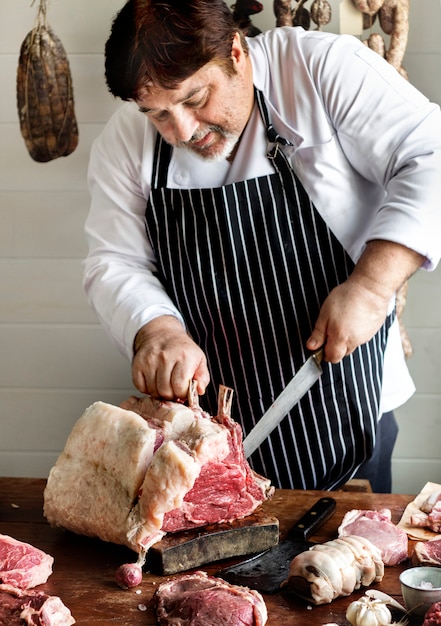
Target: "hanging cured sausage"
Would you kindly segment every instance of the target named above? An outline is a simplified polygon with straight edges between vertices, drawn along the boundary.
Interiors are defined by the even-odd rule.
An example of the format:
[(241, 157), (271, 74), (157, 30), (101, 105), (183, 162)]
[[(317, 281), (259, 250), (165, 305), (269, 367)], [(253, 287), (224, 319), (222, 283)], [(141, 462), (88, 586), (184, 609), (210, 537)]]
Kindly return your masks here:
[(75, 116), (73, 90), (69, 64), (66, 53), (61, 42), (47, 22), (46, 9), (46, 0), (40, 0), (39, 8), (35, 27), (28, 33), (21, 47), (17, 72), (17, 103), (21, 132), (30, 155), (36, 162), (47, 162), (62, 156), (67, 156), (75, 150), (78, 142), (78, 129)]

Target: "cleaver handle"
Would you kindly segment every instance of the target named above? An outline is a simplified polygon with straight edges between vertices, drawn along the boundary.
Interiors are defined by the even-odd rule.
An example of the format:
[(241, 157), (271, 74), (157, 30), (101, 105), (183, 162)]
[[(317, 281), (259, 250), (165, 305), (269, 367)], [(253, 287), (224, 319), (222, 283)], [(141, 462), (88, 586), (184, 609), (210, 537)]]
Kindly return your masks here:
[(307, 540), (326, 520), (332, 516), (336, 508), (336, 501), (331, 497), (323, 497), (316, 502), (296, 523), (289, 531), (288, 536), (291, 539)]

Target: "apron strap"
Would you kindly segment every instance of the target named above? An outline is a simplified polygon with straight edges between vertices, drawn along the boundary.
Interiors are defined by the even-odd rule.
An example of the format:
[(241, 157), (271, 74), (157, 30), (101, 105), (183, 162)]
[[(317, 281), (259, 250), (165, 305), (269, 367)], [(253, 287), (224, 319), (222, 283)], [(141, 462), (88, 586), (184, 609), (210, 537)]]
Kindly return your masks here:
[(173, 147), (164, 140), (161, 135), (157, 132), (155, 144), (151, 183), (152, 189), (165, 188), (167, 184), (168, 169), (173, 149)]
[(255, 89), (255, 96), (261, 115), (266, 127), (267, 137), (269, 144), (273, 144), (268, 151), (268, 158), (274, 158), (277, 153), (279, 145), (284, 146), (291, 146), (294, 144), (278, 134), (271, 122), (269, 116), (262, 92), (259, 90)]

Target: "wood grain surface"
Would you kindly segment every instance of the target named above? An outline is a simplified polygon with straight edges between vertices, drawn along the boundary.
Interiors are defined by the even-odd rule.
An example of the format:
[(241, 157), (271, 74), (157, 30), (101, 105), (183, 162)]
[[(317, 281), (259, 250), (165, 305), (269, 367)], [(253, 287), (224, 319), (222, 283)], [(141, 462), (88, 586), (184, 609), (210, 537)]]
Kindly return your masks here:
[[(59, 596), (70, 609), (78, 626), (152, 626), (156, 624), (152, 600), (156, 587), (167, 578), (146, 573), (138, 590), (123, 590), (116, 585), (114, 578), (116, 568), (122, 563), (136, 561), (136, 555), (127, 548), (70, 533), (61, 529), (50, 528), (43, 515), (43, 492), (45, 484), (44, 479), (0, 478), (0, 533), (28, 542), (52, 555), (55, 559), (53, 572), (46, 584), (41, 586), (47, 593)], [(267, 626), (293, 625), (304, 626), (323, 626), (328, 623), (349, 626), (345, 616), (346, 609), (351, 601), (364, 594), (362, 589), (345, 598), (340, 598), (327, 605), (316, 607), (290, 595), (280, 594), (265, 596), (268, 612)], [(406, 506), (415, 497), (411, 495), (362, 493), (338, 491), (331, 494), (337, 500), (337, 511), (310, 540), (316, 542), (323, 542), (335, 537), (344, 514), (351, 509), (370, 509), (391, 508), (393, 522), (398, 522)], [(263, 511), (279, 519), (281, 538), (303, 513), (309, 509), (317, 499), (330, 494), (319, 491), (277, 490), (272, 499), (263, 505)], [(398, 575), (409, 566), (407, 562), (399, 566), (386, 568), (384, 579), (376, 587), (402, 602)], [(243, 559), (237, 558), (211, 564), (202, 568), (210, 574)], [(414, 545), (409, 541), (409, 555)], [(411, 624), (421, 623), (413, 620)]]

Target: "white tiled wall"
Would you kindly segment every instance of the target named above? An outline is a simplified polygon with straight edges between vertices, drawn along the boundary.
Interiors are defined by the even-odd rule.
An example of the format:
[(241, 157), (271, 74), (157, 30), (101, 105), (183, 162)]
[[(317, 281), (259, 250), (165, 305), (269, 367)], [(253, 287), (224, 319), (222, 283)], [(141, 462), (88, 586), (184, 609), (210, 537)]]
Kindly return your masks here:
[[(76, 115), (79, 125), (79, 146), (72, 155), (44, 164), (34, 162), (28, 154), (19, 130), (16, 102), (16, 71), (20, 46), (34, 22), (38, 5), (25, 0), (0, 0), (0, 11), (0, 227), (0, 475), (45, 477), (60, 451), (73, 424), (87, 406), (97, 399), (116, 404), (133, 392), (129, 365), (110, 343), (89, 309), (81, 288), (81, 261), (86, 251), (82, 226), (89, 206), (85, 176), (90, 145), (118, 104), (107, 92), (103, 77), (103, 48), (113, 16), (124, 0), (49, 0), (48, 19), (66, 49), (73, 77)], [(415, 493), (427, 480), (441, 482), (441, 387), (439, 383), (441, 364), (441, 269), (431, 275), (420, 274), (411, 281), (406, 319), (416, 355), (409, 362), (418, 388), (414, 398), (398, 412), (401, 429), (394, 459), (394, 492)], [(411, 0), (411, 32), (405, 62), (411, 81), (432, 99), (441, 104), (441, 0)], [(265, 11), (253, 17), (253, 22), (263, 30), (273, 26), (272, 0), (264, 0)], [(338, 1), (331, 0), (335, 15), (328, 29), (335, 29)]]

